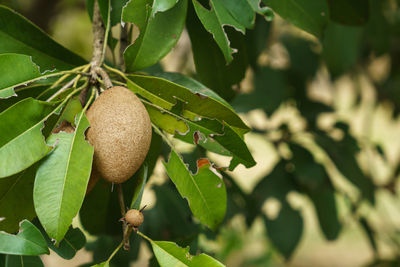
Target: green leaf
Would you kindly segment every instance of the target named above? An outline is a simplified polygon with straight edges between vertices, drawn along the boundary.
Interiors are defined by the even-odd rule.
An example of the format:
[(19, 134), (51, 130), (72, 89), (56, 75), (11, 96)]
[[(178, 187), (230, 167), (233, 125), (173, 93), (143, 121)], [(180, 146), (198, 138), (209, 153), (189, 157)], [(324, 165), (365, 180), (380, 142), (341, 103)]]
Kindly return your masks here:
[(161, 267), (189, 266), (190, 267), (200, 267), (204, 266), (211, 267), (219, 267), (224, 266), (223, 264), (209, 256), (203, 253), (196, 256), (189, 254), (189, 247), (183, 248), (179, 247), (176, 243), (172, 242), (164, 241), (155, 241), (151, 240), (150, 242), (152, 246), (155, 255)]
[(330, 15), (331, 20), (338, 23), (346, 25), (361, 25), (366, 24), (369, 18), (369, 0), (354, 0), (350, 1), (346, 0), (328, 0), (329, 9)]
[(36, 212), (41, 223), (49, 236), (59, 242), (62, 240), (74, 218), (82, 205), (91, 171), (94, 148), (85, 140), (85, 131), (89, 127), (89, 123), (83, 111), (76, 117), (76, 129), (74, 133), (61, 132), (56, 134), (51, 135), (47, 142), (51, 145), (55, 147), (54, 151), (42, 162), (36, 174), (34, 189), (34, 203)]
[(14, 90), (17, 95), (13, 97), (5, 99), (1, 99), (0, 102), (0, 113), (15, 104), (26, 98), (31, 97), (35, 98), (39, 95), (51, 85), (43, 85), (39, 84), (37, 85), (33, 85), (20, 88)]
[(231, 106), (227, 105), (225, 101), (221, 102), (218, 98), (214, 98), (213, 95), (206, 90), (200, 92), (184, 87), (161, 78), (141, 75), (130, 75), (127, 84), (128, 88), (146, 98), (156, 105), (165, 109), (170, 110), (176, 105), (178, 100), (184, 103), (183, 116), (190, 118), (198, 116), (211, 119), (217, 119), (222, 122), (225, 122), (236, 129), (241, 133), (247, 132), (249, 129), (235, 112)]
[[(323, 47), (322, 57), (327, 66), (332, 78), (334, 79), (348, 71), (352, 67), (353, 67), (359, 58), (362, 38), (362, 29), (356, 27), (344, 26), (337, 24), (333, 23), (329, 23), (325, 33), (325, 36), (322, 43)], [(344, 39), (347, 42), (343, 42)]]
[[(33, 166), (28, 169), (20, 173), (10, 177), (2, 179), (0, 179), (0, 217), (5, 218), (0, 221), (0, 230), (12, 233), (17, 232), (19, 227), (19, 222), (24, 219), (31, 220), (36, 216), (33, 203), (33, 185), (37, 166)], [(15, 207), (18, 207), (18, 212), (15, 212)]]
[(37, 65), (33, 63), (31, 57), (29, 56), (18, 54), (0, 54), (0, 69), (2, 70), (0, 74), (0, 99), (7, 98), (12, 96), (16, 96), (14, 90), (14, 86), (18, 84), (23, 83), (38, 77), (41, 75)]
[(157, 12), (164, 12), (174, 7), (179, 1), (180, 0), (154, 0), (153, 3), (152, 9), (152, 13), (153, 17)]
[(43, 228), (40, 229), (45, 237), (45, 238), (50, 249), (57, 253), (58, 255), (64, 259), (68, 260), (73, 258), (79, 250), (83, 248), (86, 243), (86, 238), (83, 232), (78, 228), (74, 228), (70, 227), (64, 238), (60, 243), (59, 246), (55, 246), (52, 240), (48, 237)]
[(236, 51), (230, 47), (229, 40), (224, 30), (224, 26), (228, 25), (233, 27), (244, 34), (245, 32), (246, 25), (242, 25), (240, 22), (236, 21), (225, 5), (222, 0), (210, 0), (210, 10), (201, 5), (197, 0), (193, 0), (194, 9), (198, 17), (206, 30), (211, 33), (215, 41), (218, 45), (222, 52), (227, 63), (232, 62), (233, 58), (232, 54)]
[(23, 220), (20, 225), (20, 232), (16, 235), (12, 235), (4, 232), (0, 232), (0, 253), (6, 254), (19, 255), (31, 255), (50, 254), (45, 240), (38, 229), (30, 222), (26, 220)]
[(8, 255), (6, 256), (5, 267), (28, 267), (26, 266), (33, 267), (44, 267), (43, 263), (40, 258), (39, 256), (26, 256)]
[(7, 7), (0, 5), (0, 41), (0, 54), (7, 53), (18, 53), (32, 56), (32, 60), (40, 67), (40, 72), (42, 73), (47, 70), (51, 70), (55, 69), (62, 70), (70, 69), (75, 66), (85, 64), (85, 60), (60, 45), (53, 40), (44, 32), (25, 18)]
[(214, 173), (215, 170), (207, 159), (200, 159), (197, 163), (197, 173), (193, 174), (189, 171), (182, 159), (172, 147), (168, 163), (164, 163), (168, 175), (174, 183), (182, 197), (187, 199), (191, 210), (193, 213), (200, 221), (214, 231), (224, 218), (226, 210), (226, 190), (223, 180)]
[(148, 177), (148, 169), (149, 169), (146, 163), (144, 164), (142, 164), (142, 165), (138, 172), (138, 179), (135, 179), (136, 183), (134, 187), (134, 193), (131, 202), (130, 209), (138, 209), (138, 211), (141, 207), (140, 206), (144, 190)]
[(256, 164), (243, 139), (227, 124), (222, 124), (215, 120), (203, 119), (199, 121), (192, 121), (183, 117), (158, 107), (145, 101), (143, 101), (153, 123), (162, 129), (171, 134), (176, 138), (192, 144), (198, 144), (210, 151), (220, 154), (233, 157), (230, 168), (232, 170), (240, 163), (249, 168)]
[(234, 54), (232, 62), (228, 65), (221, 50), (215, 42), (212, 35), (203, 28), (192, 7), (188, 10), (188, 16), (186, 24), (192, 46), (193, 55), (197, 74), (201, 82), (216, 92), (227, 100), (231, 100), (235, 94), (232, 86), (239, 84), (244, 77), (247, 66), (247, 58), (244, 39), (244, 36), (231, 28), (226, 28), (226, 33), (231, 42), (231, 46), (237, 48), (238, 52)]
[(123, 8), (126, 4), (129, 1), (127, 0), (112, 0), (111, 3), (111, 11), (110, 18), (111, 26), (115, 26), (116, 24), (121, 23), (122, 12)]
[(2, 129), (0, 133), (0, 178), (10, 176), (19, 172), (27, 168), (45, 156), (52, 148), (45, 143), (42, 133), (44, 123), (48, 117), (55, 109), (48, 103), (36, 100), (32, 98), (27, 98), (4, 111), (0, 115), (0, 129)]
[(263, 0), (263, 3), (267, 6), (271, 8), (283, 18), (287, 20), (296, 26), (314, 35), (319, 38), (323, 37), (323, 32), (328, 23), (329, 19), (329, 12), (328, 5), (326, 0), (321, 0), (317, 1), (313, 0)]
[[(187, 0), (181, 0), (171, 8), (163, 12), (160, 12), (160, 1), (154, 1), (152, 8), (150, 0), (141, 0), (139, 1), (131, 1), (123, 8), (122, 19), (125, 22), (130, 22), (138, 26), (140, 33), (139, 37), (124, 51), (124, 60), (127, 71), (131, 72), (145, 68), (153, 65), (166, 55), (176, 44), (184, 27), (187, 7)], [(172, 7), (170, 2), (165, 8)]]
[(300, 240), (303, 232), (304, 225), (302, 217), (299, 211), (292, 208), (286, 201), (282, 201), (280, 210), (278, 216), (274, 219), (270, 219), (264, 216), (264, 220), (266, 225), (268, 236), (273, 244), (285, 257), (287, 260), (292, 255)]

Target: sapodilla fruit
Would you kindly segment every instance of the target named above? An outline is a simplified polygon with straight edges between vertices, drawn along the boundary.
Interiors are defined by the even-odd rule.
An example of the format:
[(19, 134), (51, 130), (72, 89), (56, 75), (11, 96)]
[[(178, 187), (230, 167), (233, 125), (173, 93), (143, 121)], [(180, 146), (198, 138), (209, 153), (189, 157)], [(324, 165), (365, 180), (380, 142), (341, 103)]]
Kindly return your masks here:
[(90, 126), (87, 132), (87, 139), (94, 147), (94, 166), (99, 173), (101, 177), (110, 182), (117, 183), (122, 183), (131, 177), (139, 168), (143, 162), (148, 152), (150, 145), (152, 132), (150, 118), (144, 106), (136, 95), (127, 88), (119, 86), (115, 86), (104, 91), (94, 102), (86, 113)]

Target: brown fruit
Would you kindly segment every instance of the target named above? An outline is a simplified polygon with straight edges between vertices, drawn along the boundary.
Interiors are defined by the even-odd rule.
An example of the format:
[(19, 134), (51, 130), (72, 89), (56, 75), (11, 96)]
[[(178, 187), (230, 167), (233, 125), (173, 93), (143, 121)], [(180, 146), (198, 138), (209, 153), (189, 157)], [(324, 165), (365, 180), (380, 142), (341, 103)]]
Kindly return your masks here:
[(125, 215), (125, 221), (129, 224), (134, 227), (138, 227), (143, 223), (144, 219), (143, 213), (140, 211), (135, 209), (131, 209), (130, 211), (129, 209)]
[(131, 91), (124, 87), (118, 86), (114, 86), (101, 94), (94, 102), (86, 114), (91, 126), (87, 132), (87, 138), (94, 147), (94, 165), (101, 177), (110, 182), (121, 183), (128, 179), (137, 171), (147, 155), (150, 145), (152, 132), (150, 118), (144, 106), (136, 95)]

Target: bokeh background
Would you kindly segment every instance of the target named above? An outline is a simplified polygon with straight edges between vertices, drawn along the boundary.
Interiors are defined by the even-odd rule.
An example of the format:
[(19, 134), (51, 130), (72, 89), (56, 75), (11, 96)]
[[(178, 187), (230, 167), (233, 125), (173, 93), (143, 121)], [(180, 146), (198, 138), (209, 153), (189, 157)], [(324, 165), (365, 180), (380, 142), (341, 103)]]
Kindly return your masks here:
[[(286, 198), (291, 207), (301, 214), (304, 226), (298, 245), (288, 260), (276, 249), (262, 216), (257, 216), (250, 226), (246, 221), (246, 210), (251, 209), (246, 203), (238, 207), (244, 211), (228, 218), (219, 235), (212, 237), (204, 235), (200, 237), (199, 246), (202, 250), (213, 255), (228, 266), (366, 266), (381, 258), (380, 266), (400, 266), (400, 261), (392, 261), (400, 256), (400, 199), (399, 195), (400, 121), (398, 116), (400, 101), (400, 1), (392, 0), (370, 1), (378, 10), (371, 10), (370, 22), (362, 27), (330, 26), (332, 39), (328, 40), (329, 44), (322, 44), (314, 37), (300, 30), (278, 16), (271, 22), (260, 21), (254, 32), (264, 31), (265, 36), (261, 41), (262, 52), (255, 61), (259, 69), (248, 67), (245, 77), (236, 88), (239, 92), (231, 103), (254, 131), (246, 135), (246, 141), (257, 163), (255, 167), (248, 169), (240, 166), (230, 174), (232, 180), (244, 194), (251, 194), (260, 182), (271, 174), (280, 158), (291, 158), (291, 152), (283, 141), (288, 135), (310, 151), (318, 163), (325, 167), (334, 186), (339, 220), (342, 225), (340, 234), (336, 240), (327, 241), (321, 231), (313, 203), (305, 194), (290, 192)], [(1, 2), (21, 13), (47, 32), (57, 41), (90, 61), (92, 35), (90, 22), (83, 0), (2, 0)], [(358, 147), (354, 162), (346, 163), (359, 165), (364, 175), (373, 181), (376, 201), (374, 206), (360, 198), (360, 190), (345, 177), (325, 150), (318, 146), (310, 132), (313, 128), (323, 130), (334, 140), (339, 141), (351, 136)], [(195, 70), (188, 33), (184, 31), (176, 47), (161, 61), (160, 66), (164, 71), (179, 72), (194, 76)], [(146, 188), (142, 203), (147, 204), (149, 211), (158, 204), (155, 189), (168, 181), (160, 160)], [(55, 254), (42, 257), (46, 266), (77, 266), (92, 261), (93, 255), (90, 251), (81, 250), (72, 261), (67, 262)], [(263, 214), (272, 220), (278, 216), (283, 203), (271, 196), (262, 205)], [(146, 266), (151, 255), (148, 246), (142, 242), (138, 260), (130, 266)], [(209, 152), (209, 157), (220, 166), (229, 166), (229, 159)], [(282, 240), (293, 230), (291, 223), (280, 222)], [(180, 150), (188, 155), (195, 150), (194, 146), (174, 141)], [(338, 157), (347, 161), (349, 151), (344, 149)], [(119, 28), (115, 27), (112, 34), (118, 35)], [(87, 236), (88, 241), (93, 241), (95, 237)], [(108, 50), (108, 60), (112, 61), (111, 54)], [(79, 218), (73, 222), (79, 226)], [(294, 93), (300, 91), (302, 95)]]

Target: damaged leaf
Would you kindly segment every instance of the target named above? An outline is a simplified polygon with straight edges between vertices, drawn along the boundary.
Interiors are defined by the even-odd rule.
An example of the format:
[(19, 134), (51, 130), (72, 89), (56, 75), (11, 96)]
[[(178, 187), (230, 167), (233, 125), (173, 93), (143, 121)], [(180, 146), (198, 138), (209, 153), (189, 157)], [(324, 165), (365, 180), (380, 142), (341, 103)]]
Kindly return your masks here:
[(163, 162), (168, 175), (174, 183), (182, 197), (187, 199), (190, 208), (192, 212), (200, 221), (211, 229), (216, 230), (217, 226), (223, 221), (226, 210), (226, 203), (227, 199), (226, 190), (223, 180), (219, 176), (218, 171), (212, 167), (210, 162), (205, 164), (201, 161), (198, 161), (198, 168), (196, 174), (191, 173), (188, 169), (183, 160), (172, 147), (168, 163)]
[(230, 170), (233, 170), (238, 164), (242, 164), (248, 168), (252, 167), (256, 164), (244, 141), (229, 125), (221, 123), (215, 120), (204, 119), (196, 121), (192, 121), (183, 117), (157, 107), (145, 101), (143, 101), (153, 123), (168, 133), (173, 134), (175, 138), (179, 139), (188, 143), (199, 145), (212, 152), (223, 155), (233, 157), (230, 166)]
[(10, 176), (19, 172), (27, 168), (44, 157), (52, 149), (45, 142), (42, 130), (48, 117), (58, 109), (48, 103), (30, 98), (26, 98), (1, 113), (0, 114), (0, 178)]
[[(132, 91), (146, 98), (154, 104), (165, 109), (170, 110), (176, 105), (178, 100), (184, 103), (184, 108), (182, 114), (185, 118), (193, 119), (199, 117), (219, 120), (228, 124), (241, 134), (250, 131), (247, 126), (235, 112), (232, 107), (225, 102), (206, 93), (207, 91), (203, 90), (202, 92), (194, 92), (190, 89), (162, 78), (140, 75), (129, 75), (127, 85)], [(205, 96), (207, 97), (199, 97), (199, 95)]]
[[(30, 56), (23, 55), (19, 54), (0, 54), (0, 99), (7, 98), (12, 96), (16, 96), (14, 89), (16, 86), (21, 85), (29, 81), (41, 76), (38, 66), (32, 61)], [(16, 68), (19, 71), (15, 71)]]

